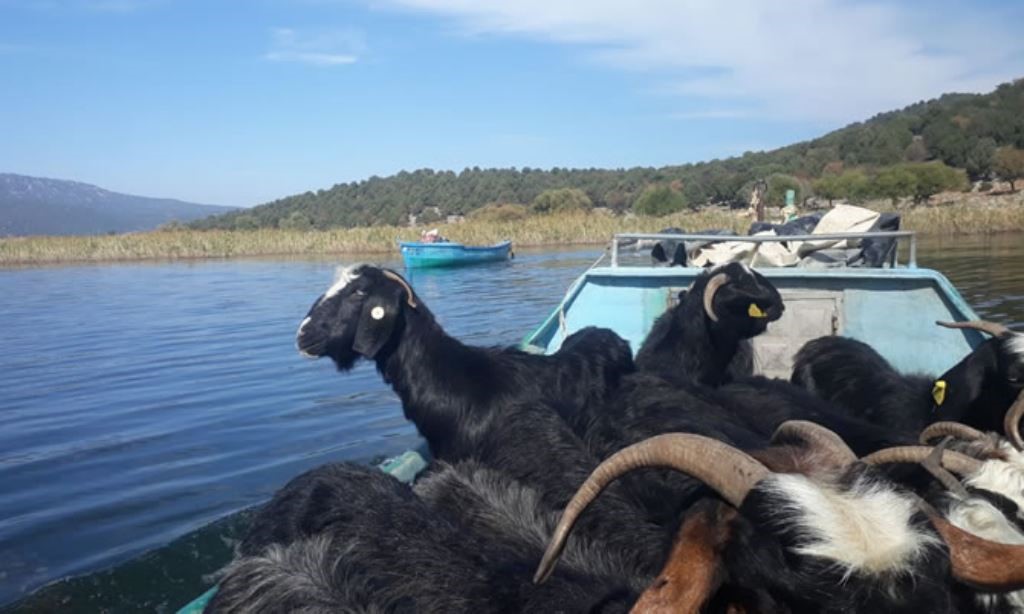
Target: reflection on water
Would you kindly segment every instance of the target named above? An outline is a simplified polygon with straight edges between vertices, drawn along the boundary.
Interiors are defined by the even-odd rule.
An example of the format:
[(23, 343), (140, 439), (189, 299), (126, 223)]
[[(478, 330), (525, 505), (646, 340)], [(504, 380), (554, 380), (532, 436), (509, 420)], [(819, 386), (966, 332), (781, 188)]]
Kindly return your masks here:
[(939, 270), (943, 272), (980, 316), (999, 322), (1012, 325), (1024, 323), (1024, 237), (1018, 234), (1006, 234), (989, 237), (979, 236), (935, 238), (923, 238), (919, 247), (919, 265)]
[[(21, 604), (18, 611), (172, 610), (202, 590), (204, 576), (230, 555), (230, 542), (245, 522), (237, 516), (199, 531), (193, 530), (264, 499), (288, 479), (306, 469), (335, 459), (369, 460), (404, 450), (416, 442), (414, 428), (405, 421), (396, 398), (367, 364), (341, 377), (328, 362), (309, 363), (300, 359), (293, 346), (294, 329), (315, 297), (332, 281), (334, 261), (212, 261), (208, 262), (33, 268), (0, 271), (0, 519), (0, 604), (18, 597), (51, 580), (107, 567), (193, 531), (186, 538), (115, 568), (54, 585)], [(599, 255), (598, 249), (557, 252), (519, 252), (514, 262), (456, 270), (415, 271), (409, 278), (449, 332), (473, 344), (516, 343), (547, 316), (571, 281)], [(944, 271), (981, 316), (1004, 322), (1024, 323), (1024, 244), (1019, 236), (924, 239), (919, 247), (919, 264)]]

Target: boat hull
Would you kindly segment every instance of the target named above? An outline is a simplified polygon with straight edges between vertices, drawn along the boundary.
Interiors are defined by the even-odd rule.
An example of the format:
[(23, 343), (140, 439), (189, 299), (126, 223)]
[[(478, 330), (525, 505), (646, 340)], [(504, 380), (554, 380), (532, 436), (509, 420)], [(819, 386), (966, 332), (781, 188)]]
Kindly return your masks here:
[(466, 266), (483, 263), (503, 261), (509, 259), (511, 252), (511, 241), (506, 241), (490, 246), (468, 246), (457, 243), (433, 243), (403, 242), (399, 243), (401, 254), (406, 268), (432, 268)]

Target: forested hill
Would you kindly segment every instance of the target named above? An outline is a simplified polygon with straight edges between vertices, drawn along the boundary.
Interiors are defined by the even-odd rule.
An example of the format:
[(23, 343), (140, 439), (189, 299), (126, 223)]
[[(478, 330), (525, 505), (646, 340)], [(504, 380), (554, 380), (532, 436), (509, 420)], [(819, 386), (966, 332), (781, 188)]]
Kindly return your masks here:
[[(773, 150), (707, 162), (658, 168), (602, 169), (466, 169), (460, 172), (421, 170), (337, 185), (329, 189), (295, 195), (251, 209), (194, 222), (200, 228), (362, 226), (382, 223), (405, 224), (409, 214), (443, 215), (465, 214), (491, 203), (521, 203), (541, 210), (566, 200), (574, 206), (606, 207), (619, 211), (632, 207), (646, 213), (659, 213), (683, 207), (697, 208), (707, 203), (745, 203), (755, 180), (767, 180), (769, 200), (778, 201), (787, 188), (797, 189), (798, 199), (817, 194), (826, 198), (874, 195), (927, 197), (931, 193), (964, 182), (964, 175), (977, 180), (997, 175), (1012, 179), (1014, 164), (1020, 164), (1024, 146), (1024, 78), (985, 94), (950, 94), (856, 123), (816, 139)], [(561, 190), (561, 198), (537, 198), (546, 191), (572, 187), (584, 192)], [(931, 176), (948, 166), (961, 169), (940, 181)]]

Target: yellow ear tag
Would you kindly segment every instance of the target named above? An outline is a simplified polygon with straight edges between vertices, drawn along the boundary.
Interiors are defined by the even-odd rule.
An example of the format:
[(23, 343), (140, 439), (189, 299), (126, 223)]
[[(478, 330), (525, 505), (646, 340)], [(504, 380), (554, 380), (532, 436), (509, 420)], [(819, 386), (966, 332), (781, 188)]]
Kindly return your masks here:
[(755, 303), (751, 303), (748, 309), (748, 315), (753, 318), (766, 318), (767, 314), (760, 309)]
[(937, 380), (934, 384), (932, 392), (933, 399), (937, 405), (941, 406), (945, 399), (947, 386), (947, 382), (943, 380)]

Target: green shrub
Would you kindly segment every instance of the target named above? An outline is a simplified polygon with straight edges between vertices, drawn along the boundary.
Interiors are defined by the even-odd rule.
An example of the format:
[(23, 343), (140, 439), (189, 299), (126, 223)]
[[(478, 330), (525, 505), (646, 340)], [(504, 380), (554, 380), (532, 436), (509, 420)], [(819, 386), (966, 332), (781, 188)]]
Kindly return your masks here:
[(647, 187), (634, 202), (633, 207), (634, 212), (640, 215), (662, 216), (681, 211), (686, 207), (686, 201), (683, 195), (668, 186), (656, 186)]
[(539, 213), (548, 213), (578, 211), (587, 211), (593, 208), (591, 200), (584, 191), (576, 188), (561, 188), (542, 191), (535, 199), (532, 204), (533, 211)]
[(473, 211), (468, 216), (469, 219), (476, 221), (505, 222), (519, 220), (526, 218), (529, 214), (529, 210), (525, 205), (510, 203), (491, 203)]

